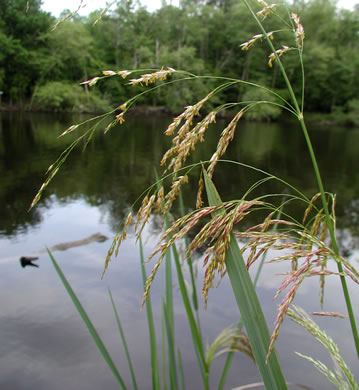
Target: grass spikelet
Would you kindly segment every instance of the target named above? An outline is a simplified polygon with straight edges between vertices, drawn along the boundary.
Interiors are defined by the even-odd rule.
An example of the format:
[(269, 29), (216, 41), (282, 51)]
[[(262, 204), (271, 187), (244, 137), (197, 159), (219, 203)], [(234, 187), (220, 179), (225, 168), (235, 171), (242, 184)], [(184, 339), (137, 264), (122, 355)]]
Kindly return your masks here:
[(166, 80), (168, 76), (173, 75), (171, 74), (176, 70), (170, 67), (167, 67), (167, 69), (161, 68), (161, 70), (152, 73), (146, 74), (141, 75), (141, 77), (137, 79), (131, 79), (129, 83), (133, 86), (139, 85), (143, 86), (143, 85), (147, 86), (154, 83), (158, 80), (162, 80), (162, 81)]
[(56, 165), (51, 166), (48, 170), (48, 176), (45, 181), (41, 186), (37, 193), (33, 199), (29, 209), (30, 210), (37, 204), (40, 199), (43, 192), (57, 173), (59, 170), (61, 163)]
[(69, 133), (74, 131), (75, 130), (80, 126), (78, 125), (73, 125), (68, 128), (62, 133), (61, 133), (59, 137), (61, 137)]
[(140, 217), (141, 215), (141, 222), (142, 222), (140, 227), (137, 232), (137, 220), (136, 223), (136, 229), (135, 227), (136, 233), (136, 240), (138, 240), (141, 236), (141, 234), (152, 213), (152, 207), (156, 199), (156, 195), (154, 193), (146, 202), (142, 204)]
[(277, 8), (277, 4), (273, 3), (274, 4), (269, 4), (266, 2), (262, 0), (258, 0), (258, 4), (263, 7), (263, 9), (257, 12), (257, 16), (262, 17), (260, 18), (264, 19)]
[(161, 186), (157, 193), (157, 199), (155, 203), (156, 205), (156, 210), (159, 214), (161, 212), (163, 204), (164, 198), (164, 190), (163, 186)]
[(229, 144), (232, 140), (234, 136), (235, 130), (238, 122), (244, 113), (244, 108), (238, 112), (227, 127), (223, 131), (220, 138), (218, 143), (216, 152), (212, 155), (209, 166), (207, 172), (210, 178), (212, 177), (215, 166), (220, 158), (225, 152)]
[[(240, 45), (241, 49), (245, 51), (249, 50), (250, 47), (254, 46), (255, 42), (259, 40), (261, 40), (266, 36), (263, 34), (256, 34), (258, 35), (254, 35), (249, 41), (245, 42)], [(268, 34), (267, 32), (268, 39), (269, 37), (272, 41), (274, 39), (273, 34), (273, 32), (269, 32)]]
[(196, 209), (198, 209), (202, 207), (203, 203), (202, 196), (204, 188), (204, 184), (203, 177), (201, 176), (198, 184), (198, 188), (196, 200)]
[(122, 242), (126, 239), (127, 235), (127, 229), (130, 224), (131, 224), (133, 217), (132, 211), (130, 211), (126, 218), (122, 231), (116, 235), (109, 249), (105, 260), (104, 269), (102, 273), (101, 279), (103, 279), (105, 273), (111, 260), (113, 254), (115, 251), (115, 256), (118, 256), (119, 249)]
[(117, 73), (111, 70), (105, 70), (107, 71), (102, 71), (103, 75), (108, 76), (113, 76), (117, 74)]
[(123, 124), (125, 121), (124, 117), (122, 116), (124, 116), (124, 112), (120, 112), (122, 113), (116, 115), (116, 119), (118, 123), (119, 122), (121, 124)]
[(94, 77), (90, 79), (80, 83), (80, 85), (89, 85), (87, 86), (91, 87), (97, 83), (100, 78), (100, 77), (95, 76), (97, 77)]
[[(216, 112), (212, 111), (201, 121), (192, 128), (192, 124), (195, 116), (199, 115), (200, 110), (203, 106), (213, 94), (213, 90), (209, 94), (193, 106), (187, 106), (185, 111), (174, 119), (172, 123), (168, 127), (165, 132), (166, 135), (173, 135), (178, 128), (177, 134), (172, 140), (173, 146), (168, 150), (166, 152), (162, 158), (161, 162), (161, 166), (165, 165), (167, 160), (172, 157), (172, 158), (166, 170), (172, 170), (175, 172), (182, 168), (183, 165), (191, 151), (195, 149), (195, 145), (199, 142), (203, 142), (205, 133), (211, 123), (215, 123), (216, 116)], [(183, 125), (178, 129), (181, 124)]]
[(274, 52), (272, 52), (269, 56), (268, 66), (271, 67), (273, 66), (273, 62), (277, 61), (277, 57), (281, 57), (282, 56), (289, 51), (293, 49), (285, 45), (283, 45), (281, 49), (279, 49)]
[(291, 17), (294, 22), (296, 27), (295, 33), (297, 46), (300, 50), (302, 48), (304, 39), (305, 38), (304, 29), (300, 22), (300, 19), (298, 15), (292, 12)]
[(165, 199), (165, 203), (163, 209), (163, 218), (171, 207), (175, 199), (177, 198), (181, 188), (183, 184), (188, 183), (188, 177), (189, 176), (185, 175), (183, 176), (179, 176), (172, 184), (171, 189), (166, 195), (164, 199)]
[(121, 77), (125, 79), (126, 77), (132, 73), (131, 71), (123, 70), (119, 71), (116, 73), (121, 76)]
[(136, 233), (138, 225), (140, 223), (143, 217), (143, 211), (147, 204), (149, 200), (148, 195), (147, 195), (143, 198), (142, 203), (137, 213), (136, 218), (135, 226), (134, 227)]
[(319, 193), (318, 193), (314, 195), (310, 201), (308, 206), (306, 210), (305, 211), (304, 216), (302, 222), (303, 226), (304, 225), (306, 221), (308, 216), (313, 208), (315, 202), (320, 198), (321, 194)]

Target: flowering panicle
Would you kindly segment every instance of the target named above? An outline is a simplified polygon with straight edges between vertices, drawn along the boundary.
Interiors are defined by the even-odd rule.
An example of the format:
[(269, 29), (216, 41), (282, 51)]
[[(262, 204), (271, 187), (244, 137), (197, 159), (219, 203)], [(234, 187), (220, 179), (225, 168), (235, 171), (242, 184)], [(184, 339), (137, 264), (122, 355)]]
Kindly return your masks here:
[(167, 69), (162, 69), (156, 72), (151, 73), (149, 74), (145, 74), (141, 75), (141, 77), (137, 79), (131, 79), (129, 83), (133, 86), (139, 85), (143, 86), (144, 85), (148, 86), (150, 84), (154, 83), (158, 80), (166, 80), (168, 75), (169, 77), (176, 70), (170, 67), (167, 67)]
[(263, 7), (263, 9), (262, 10), (257, 12), (257, 16), (261, 17), (264, 19), (277, 8), (277, 4), (273, 3), (274, 4), (268, 4), (266, 1), (260, 0), (258, 2), (259, 5)]
[(147, 280), (145, 286), (145, 291), (143, 297), (143, 303), (144, 303), (149, 293), (152, 282), (155, 276), (158, 269), (161, 264), (166, 253), (171, 246), (175, 241), (180, 239), (184, 237), (200, 220), (202, 218), (218, 210), (222, 207), (215, 206), (211, 207), (208, 207), (186, 215), (173, 223), (171, 227), (167, 229), (160, 239), (158, 243), (163, 242), (157, 245), (157, 249), (150, 255), (146, 262), (149, 262), (152, 258), (158, 254), (160, 254), (160, 256), (152, 270), (150, 275)]
[(334, 367), (333, 372), (325, 365), (323, 363), (308, 356), (303, 355), (297, 352), (296, 353), (310, 362), (330, 381), (339, 389), (349, 389), (358, 390), (359, 388), (358, 384), (353, 374), (341, 355), (338, 346), (334, 343), (333, 339), (324, 332), (319, 327), (308, 315), (305, 311), (293, 305), (293, 310), (292, 308), (288, 310), (288, 315), (290, 319), (305, 329), (319, 342), (327, 349), (333, 361)]
[(243, 353), (255, 361), (250, 343), (247, 335), (237, 328), (224, 328), (215, 339), (211, 345), (207, 344), (206, 353), (206, 360), (208, 367), (215, 358), (225, 353), (238, 351)]
[(202, 194), (204, 190), (204, 184), (203, 177), (201, 176), (198, 184), (198, 188), (196, 202), (196, 209), (197, 209), (201, 208), (203, 204), (202, 195)]
[(209, 243), (210, 247), (206, 250), (203, 265), (206, 268), (202, 291), (206, 304), (209, 289), (212, 285), (217, 272), (222, 278), (226, 271), (225, 266), (225, 257), (230, 241), (230, 236), (234, 225), (238, 223), (253, 210), (255, 206), (263, 205), (263, 203), (255, 200), (251, 201), (243, 201), (237, 202), (228, 202), (222, 205), (202, 208), (195, 211), (177, 220), (173, 224), (162, 236), (160, 240), (161, 243), (148, 259), (149, 261), (158, 254), (160, 256), (146, 284), (144, 299), (147, 297), (152, 282), (160, 264), (168, 250), (174, 242), (182, 238), (205, 217), (210, 215), (214, 215), (196, 235), (188, 247), (186, 253), (187, 257), (201, 247)]
[(117, 124), (119, 123), (120, 125), (124, 123), (125, 122), (124, 115), (127, 110), (127, 104), (125, 103), (121, 105), (120, 108), (122, 111), (122, 112), (116, 115), (115, 120), (114, 120), (108, 124), (104, 130), (104, 134), (107, 134), (108, 131)]
[[(334, 252), (326, 242), (327, 228), (322, 211), (315, 208), (316, 214), (302, 231), (298, 230), (298, 226), (296, 223), (284, 220), (272, 219), (273, 212), (268, 215), (263, 223), (252, 227), (243, 232), (234, 233), (237, 238), (248, 240), (241, 249), (242, 254), (249, 249), (250, 252), (247, 261), (247, 268), (252, 264), (269, 249), (279, 251), (284, 250), (285, 254), (276, 257), (268, 261), (268, 263), (295, 260), (295, 266), (289, 271), (284, 273), (285, 277), (276, 293), (276, 297), (285, 290), (289, 288), (279, 306), (274, 328), (267, 357), (269, 356), (279, 332), (280, 327), (300, 285), (306, 277), (319, 276), (320, 280), (321, 294), (320, 302), (323, 303), (324, 287), (324, 281), (326, 276), (334, 275), (349, 276), (354, 282), (359, 284), (359, 274), (353, 266), (348, 261), (341, 257), (336, 256)], [(327, 269), (327, 262), (329, 258), (342, 263), (343, 267), (343, 273), (334, 272)], [(318, 198), (318, 194), (313, 197), (304, 213), (303, 224), (307, 221), (310, 214), (314, 207), (314, 203)], [(291, 229), (286, 232), (268, 231), (269, 227), (274, 224)]]
[(306, 208), (302, 222), (303, 226), (305, 222), (306, 222), (307, 218), (312, 210), (315, 202), (320, 198), (321, 194), (319, 193), (318, 193), (314, 195), (310, 201), (308, 207)]
[(163, 206), (164, 196), (164, 190), (163, 186), (161, 186), (157, 194), (156, 207), (156, 209), (158, 213), (161, 212)]
[(225, 152), (229, 144), (233, 139), (237, 123), (238, 123), (244, 112), (243, 108), (242, 110), (238, 112), (227, 127), (223, 131), (220, 138), (218, 143), (216, 152), (212, 155), (209, 166), (207, 172), (210, 178), (212, 177), (215, 166), (220, 158)]
[[(110, 70), (105, 70), (101, 73), (105, 76), (109, 77), (117, 75), (119, 75), (123, 78), (125, 78), (132, 73), (131, 71), (123, 70), (117, 72)], [(88, 80), (81, 82), (80, 85), (87, 85), (90, 87), (91, 87), (96, 84), (99, 80), (105, 78), (103, 77), (96, 76)]]
[[(325, 243), (320, 241), (314, 237), (312, 237), (316, 247), (315, 249), (308, 250), (298, 247), (293, 254), (279, 257), (270, 261), (282, 261), (285, 259), (290, 259), (293, 255), (297, 258), (303, 258), (303, 262), (298, 268), (287, 273), (288, 275), (282, 283), (276, 294), (277, 297), (285, 288), (291, 285), (290, 289), (283, 299), (279, 306), (278, 313), (275, 323), (275, 328), (271, 337), (270, 350), (269, 348), (268, 356), (273, 346), (278, 334), (280, 326), (282, 323), (289, 307), (295, 296), (297, 290), (304, 279), (311, 276), (319, 276), (338, 275), (340, 274), (323, 268), (323, 262), (325, 265), (327, 260), (330, 256), (335, 259), (335, 254)], [(348, 276), (357, 283), (359, 282), (358, 277), (358, 272), (350, 264), (347, 260), (340, 258), (340, 260), (344, 267), (344, 272), (341, 276)]]
[(279, 49), (269, 55), (269, 59), (268, 63), (269, 67), (272, 67), (274, 62), (277, 60), (277, 56), (281, 57), (282, 56), (287, 52), (293, 49), (285, 45), (283, 45), (282, 48), (283, 49)]
[[(135, 225), (135, 229), (137, 240), (140, 238), (142, 232), (145, 225), (148, 221), (151, 215), (152, 211), (152, 207), (155, 203), (156, 195), (154, 194), (149, 198), (147, 194), (142, 201), (142, 204), (140, 208), (137, 213), (137, 216)], [(138, 227), (141, 222), (141, 224), (138, 230)]]
[(199, 115), (199, 111), (207, 100), (212, 96), (212, 92), (193, 106), (188, 106), (185, 111), (174, 119), (165, 132), (166, 135), (173, 135), (177, 128), (178, 129), (177, 134), (172, 140), (173, 146), (163, 155), (161, 162), (161, 166), (165, 165), (167, 160), (172, 157), (171, 161), (166, 170), (172, 169), (175, 172), (181, 168), (189, 155), (191, 150), (194, 150), (196, 143), (204, 141), (204, 135), (210, 124), (215, 122), (216, 117), (216, 113), (212, 111), (201, 121), (192, 128), (192, 123), (196, 115)]
[[(254, 46), (254, 44), (257, 40), (261, 40), (266, 36), (263, 34), (258, 34), (256, 35), (255, 35), (248, 41), (240, 45), (241, 49), (247, 51), (250, 47)], [(266, 33), (268, 34), (266, 35), (272, 40), (274, 39), (273, 34), (273, 32)]]
[(177, 197), (183, 184), (188, 183), (188, 177), (189, 176), (185, 175), (183, 176), (179, 176), (172, 184), (171, 189), (166, 195), (164, 198), (165, 203), (163, 209), (162, 214), (163, 212), (163, 217), (165, 216), (167, 212), (171, 207), (174, 201)]
[(295, 34), (296, 38), (297, 47), (302, 49), (302, 45), (305, 37), (304, 30), (304, 29), (301, 23), (300, 24), (300, 19), (298, 15), (294, 13), (292, 13), (291, 16), (296, 26)]
[(122, 232), (117, 234), (114, 239), (110, 248), (108, 251), (105, 261), (104, 268), (101, 278), (102, 279), (107, 269), (112, 256), (115, 251), (116, 256), (118, 255), (118, 251), (121, 243), (126, 239), (127, 235), (127, 229), (128, 227), (131, 223), (133, 218), (132, 211), (130, 211), (126, 218)]

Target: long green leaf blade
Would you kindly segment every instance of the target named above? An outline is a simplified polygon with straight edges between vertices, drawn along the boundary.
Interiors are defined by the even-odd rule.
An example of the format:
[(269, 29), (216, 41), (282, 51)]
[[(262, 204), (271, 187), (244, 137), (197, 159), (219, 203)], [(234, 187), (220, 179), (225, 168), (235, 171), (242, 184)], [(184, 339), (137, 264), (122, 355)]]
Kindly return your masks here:
[[(187, 258), (187, 262), (189, 269), (191, 278), (192, 294), (192, 299), (194, 308), (197, 314), (198, 314), (198, 301), (197, 296), (196, 285), (193, 268), (192, 261), (191, 257), (189, 255)], [(184, 204), (183, 200), (182, 191), (180, 191), (179, 195), (180, 215), (183, 217), (185, 214)], [(185, 243), (187, 248), (189, 245), (189, 240), (186, 234), (185, 237)], [(197, 317), (198, 324), (199, 326), (199, 317)]]
[[(253, 352), (259, 371), (267, 390), (278, 390), (287, 389), (287, 387), (275, 350), (272, 351), (266, 364), (266, 358), (270, 343), (270, 334), (257, 296), (251, 279), (247, 271), (245, 263), (238, 245), (234, 236), (232, 234), (226, 258), (226, 265), (228, 274), (232, 287), (241, 315)], [(210, 206), (217, 206), (222, 204), (221, 199), (213, 183), (204, 171), (205, 184), (209, 203)]]
[(170, 321), (167, 305), (164, 301), (162, 304), (162, 311), (164, 316), (167, 338), (169, 366), (170, 386), (171, 390), (178, 390), (178, 380), (176, 364), (175, 347), (174, 342), (173, 327)]
[(200, 331), (195, 319), (191, 304), (186, 287), (179, 257), (177, 249), (175, 245), (172, 245), (172, 250), (175, 263), (178, 281), (179, 286), (182, 298), (186, 312), (191, 332), (192, 339), (200, 370), (205, 390), (208, 388), (208, 369), (205, 358), (203, 345)]
[(111, 302), (115, 316), (119, 330), (126, 357), (128, 363), (132, 381), (133, 387), (134, 390), (137, 390), (137, 385), (136, 381), (133, 367), (129, 352), (127, 343), (122, 326), (120, 320), (119, 315), (117, 310), (110, 290), (108, 290)]
[[(150, 341), (151, 364), (152, 370), (152, 386), (153, 390), (159, 390), (160, 388), (159, 371), (159, 367), (157, 351), (156, 337), (154, 323), (153, 319), (151, 299), (149, 294), (147, 298), (145, 303), (146, 307), (147, 318)], [(144, 256), (143, 252), (142, 239), (139, 240), (140, 254), (141, 269), (143, 284), (145, 286), (147, 278), (144, 263)]]
[(112, 359), (102, 341), (91, 321), (88, 316), (79, 300), (72, 289), (65, 276), (60, 268), (48, 248), (47, 251), (53, 264), (55, 269), (70, 297), (73, 303), (80, 315), (88, 329), (91, 335), (103, 357), (116, 379), (119, 383), (122, 389), (127, 389)]

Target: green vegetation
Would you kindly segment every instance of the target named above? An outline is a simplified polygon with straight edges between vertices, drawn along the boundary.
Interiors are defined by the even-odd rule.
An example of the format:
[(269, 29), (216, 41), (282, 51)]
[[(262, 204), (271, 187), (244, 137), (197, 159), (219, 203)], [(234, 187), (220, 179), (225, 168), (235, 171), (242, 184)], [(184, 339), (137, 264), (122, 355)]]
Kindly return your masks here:
[[(284, 6), (259, 1), (255, 9), (247, 0), (237, 3), (217, 3), (211, 10), (219, 10), (227, 18), (248, 13), (253, 32), (242, 40), (232, 30), (237, 47), (248, 52), (244, 63), (252, 58), (243, 78), (235, 78), (235, 70), (222, 63), (225, 76), (213, 69), (214, 76), (191, 73), (170, 67), (165, 68), (129, 70), (129, 65), (120, 71), (106, 70), (82, 83), (87, 88), (102, 84), (105, 79), (120, 81), (130, 75), (129, 85), (142, 90), (137, 95), (129, 94), (120, 105), (107, 113), (68, 127), (61, 135), (81, 133), (48, 169), (48, 176), (33, 200), (32, 207), (40, 200), (41, 195), (76, 147), (88, 144), (99, 127), (105, 134), (122, 124), (135, 103), (151, 102), (151, 96), (161, 104), (162, 90), (175, 89), (182, 98), (190, 99), (190, 103), (167, 127), (165, 134), (174, 138), (160, 163), (167, 168), (153, 185), (146, 189), (132, 205), (107, 254), (104, 269), (104, 274), (113, 256), (117, 255), (130, 227), (140, 245), (141, 266), (144, 282), (143, 304), (146, 304), (151, 347), (152, 387), (157, 390), (162, 382), (163, 388), (180, 389), (180, 377), (184, 387), (181, 354), (177, 353), (174, 329), (172, 263), (175, 265), (179, 289), (190, 329), (204, 390), (208, 390), (211, 361), (216, 355), (215, 347), (230, 345), (230, 350), (235, 349), (236, 335), (232, 333), (233, 344), (222, 334), (205, 352), (197, 310), (197, 300), (188, 293), (176, 245), (189, 235), (185, 253), (189, 266), (191, 257), (197, 250), (204, 249), (203, 263), (204, 273), (202, 289), (205, 305), (215, 281), (228, 275), (248, 339), (247, 350), (253, 357), (266, 389), (285, 390), (287, 386), (274, 346), (284, 319), (288, 314), (328, 348), (339, 366), (333, 373), (319, 361), (306, 357), (340, 389), (346, 387), (357, 389), (358, 385), (333, 342), (302, 314), (296, 315), (289, 308), (305, 278), (318, 276), (321, 290), (320, 303), (324, 300), (325, 277), (333, 274), (340, 279), (353, 339), (353, 346), (359, 358), (359, 337), (347, 283), (348, 277), (359, 285), (359, 272), (341, 253), (336, 232), (336, 196), (325, 191), (316, 156), (304, 117), (304, 110), (307, 100), (312, 108), (326, 109), (326, 102), (321, 99), (331, 93), (336, 102), (340, 97), (335, 95), (339, 87), (330, 89), (330, 80), (324, 78), (336, 56), (331, 48), (323, 48), (324, 37), (316, 27), (326, 25), (335, 8), (331, 2), (314, 1), (302, 4), (303, 20), (317, 14), (309, 28), (309, 34), (320, 36), (322, 42), (308, 41), (309, 52), (321, 65), (308, 67), (307, 77), (304, 71), (304, 62), (308, 53), (304, 49), (306, 43), (302, 19)], [(240, 162), (222, 160), (243, 116), (269, 119), (278, 115), (278, 109), (288, 111), (296, 120), (305, 142), (317, 188), (309, 197), (300, 189), (272, 174)], [(288, 262), (288, 268), (283, 281), (277, 290), (277, 296), (286, 290), (279, 307), (271, 336), (248, 269), (272, 248), (280, 253), (269, 262)], [(261, 177), (242, 193), (238, 199), (223, 202), (212, 180), (216, 164), (232, 163), (237, 169), (253, 169)], [(167, 338), (167, 358), (162, 346), (162, 367), (168, 367), (168, 377), (164, 368), (161, 377), (150, 298), (151, 286), (163, 262), (165, 270), (165, 289), (162, 299), (162, 342)], [(199, 143), (203, 142), (208, 129), (225, 110), (233, 116), (220, 135), (216, 149), (210, 160), (188, 164), (187, 158)], [(131, 11), (131, 3), (120, 3), (123, 20), (128, 23), (126, 31), (137, 31), (136, 39), (127, 42), (133, 67), (141, 66), (140, 53), (144, 53), (139, 38), (146, 23), (138, 23), (148, 15), (143, 9)], [(148, 277), (145, 270), (141, 241), (142, 230), (155, 214), (159, 214), (163, 232), (154, 250), (147, 260), (157, 259)], [(55, 268), (102, 354), (123, 389), (125, 384), (78, 300), (52, 257)], [(193, 177), (194, 172), (198, 186), (196, 207), (176, 219), (170, 212), (182, 189)], [(275, 181), (281, 188), (281, 192), (256, 194), (256, 190), (269, 181)], [(117, 312), (114, 308), (134, 384), (136, 383), (127, 346)], [(302, 217), (292, 215), (288, 206), (291, 202), (301, 205)], [(200, 21), (202, 14), (186, 2), (182, 7)], [(356, 98), (352, 94), (347, 102), (354, 117), (357, 110)], [(262, 55), (266, 58), (265, 65), (273, 68), (270, 79), (263, 74)], [(176, 33), (178, 51), (184, 49), (181, 27)], [(251, 82), (247, 74), (257, 71), (257, 83)], [(219, 389), (224, 382), (229, 356), (220, 379)], [(258, 215), (259, 223), (247, 220), (249, 214)], [(222, 24), (234, 28), (238, 20)], [(195, 279), (191, 278), (191, 291), (195, 291)], [(193, 67), (199, 66), (200, 57), (194, 61)], [(177, 61), (185, 60), (187, 56), (178, 56)], [(202, 93), (204, 87), (211, 88), (210, 92)], [(268, 49), (264, 51), (261, 41), (267, 44)], [(245, 243), (240, 249), (237, 238)], [(331, 261), (336, 267), (335, 271), (328, 265)], [(329, 312), (320, 315), (339, 316)], [(221, 14), (216, 14), (216, 20), (221, 20)], [(209, 204), (204, 205), (204, 193)]]
[[(4, 93), (2, 101), (5, 105), (26, 109), (82, 111), (105, 111), (108, 104), (117, 104), (135, 93), (131, 88), (118, 82), (109, 84), (99, 83), (97, 93), (89, 92), (87, 86), (65, 93), (66, 86), (78, 84), (97, 75), (99, 70), (120, 70), (169, 67), (177, 69), (186, 69), (197, 75), (209, 74), (228, 77), (240, 77), (245, 81), (254, 81), (278, 91), (286, 89), (276, 62), (271, 69), (265, 64), (271, 49), (258, 39), (255, 50), (244, 50), (240, 45), (254, 32), (255, 22), (249, 18), (245, 6), (241, 1), (231, 0), (212, 1), (182, 0), (178, 8), (167, 4), (151, 14), (134, 1), (119, 0), (101, 18), (101, 22), (93, 24), (99, 18), (100, 10), (86, 17), (75, 16), (62, 22), (52, 31), (55, 21), (50, 15), (40, 10), (40, 0), (0, 0), (0, 88)], [(307, 111), (332, 113), (325, 121), (339, 121), (350, 124), (357, 124), (356, 102), (359, 98), (359, 8), (353, 11), (337, 9), (334, 0), (295, 1), (292, 10), (300, 15), (310, 40), (305, 47), (304, 62), (307, 66), (305, 98)], [(144, 96), (137, 103), (152, 106), (165, 106), (173, 112), (181, 112), (184, 102), (199, 100), (207, 90), (213, 87), (210, 80), (198, 79), (189, 84), (179, 84), (176, 89), (158, 89), (155, 93)], [(296, 66), (295, 53), (288, 53), (283, 60), (295, 93), (301, 92), (301, 75)], [(252, 98), (252, 92), (243, 84), (240, 89), (227, 89), (217, 96), (222, 102), (234, 100), (238, 95)], [(248, 116), (254, 119), (272, 119), (277, 117), (281, 109), (267, 106), (267, 112), (254, 111)], [(278, 47), (287, 44), (290, 36), (287, 30), (275, 34)], [(283, 28), (279, 20), (270, 25), (274, 31)], [(285, 7), (279, 7), (276, 12), (282, 17), (286, 16)], [(64, 83), (63, 91), (59, 85), (53, 82)], [(53, 86), (57, 91), (51, 94)]]

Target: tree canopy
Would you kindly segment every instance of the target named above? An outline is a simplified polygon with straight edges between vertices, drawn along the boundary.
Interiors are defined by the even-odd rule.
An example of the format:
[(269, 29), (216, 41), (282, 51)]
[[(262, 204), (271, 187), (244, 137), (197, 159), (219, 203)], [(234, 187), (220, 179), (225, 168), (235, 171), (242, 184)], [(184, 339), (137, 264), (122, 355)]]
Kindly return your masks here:
[[(258, 32), (253, 19), (248, 17), (245, 7), (240, 0), (182, 0), (179, 7), (164, 4), (161, 8), (151, 13), (136, 2), (120, 0), (94, 24), (101, 12), (97, 11), (86, 17), (75, 16), (61, 23), (52, 31), (55, 20), (49, 13), (41, 11), (41, 0), (0, 0), (0, 88), (3, 92), (3, 102), (25, 108), (37, 107), (58, 110), (69, 109), (90, 110), (101, 103), (118, 104), (135, 92), (120, 80), (100, 84), (90, 93), (78, 84), (108, 69), (118, 70), (140, 68), (158, 68), (169, 66), (201, 75), (208, 74), (240, 78), (251, 81), (260, 81), (269, 87), (281, 90), (284, 86), (275, 65), (271, 68), (267, 65), (270, 52), (265, 42), (256, 41), (256, 50), (243, 51), (240, 45)], [(306, 35), (305, 45), (306, 85), (305, 99), (307, 111), (332, 112), (339, 108), (343, 111), (359, 106), (359, 8), (352, 11), (337, 9), (335, 0), (294, 0), (290, 7), (300, 16)], [(175, 111), (203, 96), (209, 86), (199, 80), (173, 88), (163, 89), (142, 99), (141, 103), (149, 105), (164, 105)], [(284, 60), (293, 85), (301, 89), (301, 75), (295, 51), (287, 54)], [(228, 90), (220, 99), (237, 99), (242, 95), (253, 95), (253, 91), (241, 90)], [(285, 31), (275, 33), (275, 43), (278, 48), (292, 37)], [(276, 28), (276, 19), (271, 17), (264, 21), (271, 31)], [(287, 12), (284, 6), (278, 6), (277, 13), (280, 18)]]

